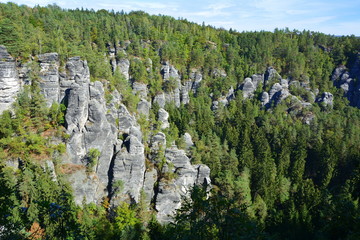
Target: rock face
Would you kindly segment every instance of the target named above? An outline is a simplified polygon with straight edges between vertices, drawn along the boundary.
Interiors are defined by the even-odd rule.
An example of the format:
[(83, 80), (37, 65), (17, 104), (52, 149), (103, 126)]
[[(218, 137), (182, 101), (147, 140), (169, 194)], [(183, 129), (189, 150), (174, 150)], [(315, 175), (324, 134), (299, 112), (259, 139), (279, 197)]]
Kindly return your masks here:
[(164, 178), (160, 180), (156, 202), (156, 210), (158, 211), (157, 218), (161, 223), (171, 222), (171, 217), (175, 212), (175, 210), (181, 207), (182, 196), (188, 196), (190, 188), (196, 184), (210, 184), (210, 177), (209, 179), (210, 169), (204, 165), (191, 165), (190, 160), (186, 155), (185, 150), (180, 150), (175, 146), (166, 149), (165, 156), (168, 167), (163, 169), (163, 175), (167, 172), (175, 173), (176, 175), (174, 179), (168, 179)]
[(241, 87), (242, 91), (243, 91), (243, 95), (244, 99), (251, 98), (253, 97), (253, 93), (256, 89), (256, 87), (253, 83), (251, 78), (246, 78), (245, 81)]
[(158, 119), (161, 124), (160, 128), (163, 129), (169, 128), (170, 126), (169, 121), (168, 123), (169, 113), (167, 111), (162, 108), (160, 108), (158, 114)]
[(316, 102), (324, 104), (325, 106), (329, 106), (332, 107), (333, 105), (333, 96), (332, 94), (328, 92), (324, 92), (317, 100), (316, 98)]
[(192, 89), (194, 94), (197, 90), (200, 86), (201, 82), (203, 78), (201, 72), (198, 70), (194, 69), (190, 74), (190, 78), (193, 82)]
[(119, 200), (126, 200), (132, 202), (138, 202), (140, 196), (140, 192), (144, 184), (145, 162), (144, 147), (140, 140), (135, 136), (131, 134), (124, 142), (124, 147), (116, 154), (114, 164), (113, 171), (113, 175), (112, 186), (116, 186), (116, 183), (120, 181), (122, 186), (122, 187), (117, 194), (116, 192), (111, 200), (113, 205), (118, 205)]
[[(147, 100), (147, 85), (133, 82), (133, 92), (141, 97), (136, 114), (131, 114), (121, 100), (121, 96), (116, 90), (112, 93), (113, 99), (109, 102), (105, 102), (105, 92), (103, 83), (98, 81), (90, 82), (90, 72), (86, 61), (76, 57), (69, 58), (65, 65), (64, 72), (60, 71), (59, 57), (57, 53), (45, 53), (37, 56), (37, 63), (39, 67), (40, 87), (48, 106), (54, 103), (62, 103), (66, 105), (65, 124), (66, 131), (69, 136), (66, 142), (66, 153), (58, 167), (64, 171), (74, 191), (75, 203), (80, 204), (93, 202), (98, 204), (102, 202), (104, 198), (109, 198), (111, 206), (117, 206), (120, 201), (139, 202), (141, 195), (144, 194), (146, 202), (156, 210), (160, 221), (164, 223), (170, 221), (175, 209), (180, 207), (183, 198), (194, 184), (210, 183), (210, 169), (204, 165), (192, 165), (184, 150), (179, 149), (175, 146), (166, 149), (166, 134), (159, 132), (148, 139), (143, 139), (143, 133), (136, 119), (143, 115), (148, 116), (150, 111), (152, 102)], [(14, 60), (7, 52), (4, 47), (0, 46), (0, 112), (10, 108), (21, 88), (21, 79), (28, 82), (30, 73), (34, 73), (31, 64), (19, 67), (20, 77)], [(168, 102), (174, 102), (176, 106), (180, 106), (180, 102), (186, 105), (189, 101), (189, 92), (195, 93), (202, 79), (201, 73), (196, 71), (185, 84), (181, 85), (180, 76), (177, 70), (166, 62), (162, 69), (164, 83), (171, 80), (176, 84), (152, 100), (162, 107)], [(115, 64), (115, 54), (119, 49), (109, 47), (110, 58), (113, 69), (118, 68), (128, 79), (129, 60), (121, 59)], [(169, 127), (169, 113), (160, 107), (158, 115), (162, 130)], [(191, 137), (188, 133), (184, 135), (187, 149), (193, 145)], [(95, 167), (89, 164), (91, 157), (90, 152), (99, 152), (99, 156), (91, 161), (95, 162)], [(148, 143), (151, 151), (145, 151), (144, 143)], [(232, 89), (228, 94), (230, 99), (235, 93)], [(55, 169), (51, 161), (48, 166)]]
[(269, 92), (269, 103), (273, 103), (274, 105), (278, 105), (279, 103), (290, 95), (289, 90), (288, 91), (287, 87), (284, 87), (278, 83), (275, 83), (272, 87)]
[(355, 81), (355, 79), (360, 79), (360, 55), (358, 55), (357, 59), (351, 69), (348, 72), (346, 67), (342, 65), (338, 67), (334, 70), (331, 78), (334, 84), (337, 88), (341, 88), (344, 90), (344, 94), (348, 99), (350, 101), (350, 105), (360, 108), (360, 83), (359, 81)]
[(137, 111), (138, 113), (143, 115), (148, 116), (151, 108), (151, 103), (144, 99), (141, 99), (137, 106)]
[(59, 61), (57, 53), (48, 53), (44, 54), (38, 55), (38, 59), (40, 66), (40, 72), (39, 77), (41, 78), (40, 85), (42, 92), (46, 99), (46, 103), (49, 108), (53, 103), (59, 102), (60, 94), (59, 70)]
[(146, 84), (141, 83), (137, 82), (133, 82), (132, 86), (133, 90), (133, 94), (137, 94), (142, 98), (146, 98), (148, 93), (147, 86)]
[(242, 90), (244, 99), (251, 98), (252, 98), (254, 94), (253, 94), (259, 85), (260, 84), (264, 82), (264, 77), (263, 75), (255, 74), (250, 78), (245, 78), (244, 83), (240, 85), (240, 89)]
[(192, 140), (192, 138), (190, 134), (186, 132), (183, 137), (184, 141), (186, 145), (186, 149), (188, 149), (194, 146), (194, 144)]
[(20, 82), (18, 77), (18, 73), (17, 73), (15, 60), (10, 56), (5, 47), (0, 45), (0, 114), (5, 110), (10, 109), (11, 105), (15, 100), (18, 93), (20, 89)]
[(161, 73), (163, 77), (164, 85), (168, 87), (164, 87), (165, 98), (165, 102), (169, 103), (172, 102), (174, 103), (176, 107), (179, 107), (181, 102), (180, 98), (181, 84), (180, 80), (180, 76), (177, 69), (173, 66), (168, 63), (169, 62), (164, 62), (161, 68)]
[(156, 95), (154, 98), (153, 102), (159, 105), (159, 107), (164, 108), (166, 103), (165, 94), (163, 93), (159, 93), (161, 94)]
[(270, 101), (269, 94), (267, 92), (263, 92), (261, 96), (261, 100), (260, 98), (262, 106), (266, 106), (269, 102)]
[(87, 202), (100, 202), (103, 196), (107, 194), (108, 176), (108, 172), (113, 155), (117, 137), (117, 132), (114, 123), (109, 122), (107, 116), (107, 109), (105, 104), (103, 84), (99, 82), (90, 83), (90, 76), (86, 61), (83, 61), (78, 58), (70, 58), (66, 66), (68, 74), (62, 82), (68, 86), (71, 81), (70, 89), (64, 90), (67, 94), (65, 97), (68, 104), (65, 118), (67, 125), (67, 130), (70, 136), (67, 146), (67, 152), (71, 163), (81, 165), (86, 165), (86, 156), (91, 149), (97, 149), (100, 153), (95, 169), (91, 170), (96, 177), (84, 177), (84, 182), (89, 181), (88, 185), (80, 186), (76, 184), (73, 185), (74, 191), (79, 193), (78, 186), (83, 189), (84, 195), (78, 194), (74, 197), (77, 203), (81, 203), (83, 197), (86, 196)]
[(129, 75), (130, 61), (127, 59), (125, 58), (120, 59), (117, 63), (117, 67), (121, 73), (122, 73), (126, 80), (129, 80)]
[(270, 82), (277, 82), (281, 81), (281, 77), (273, 67), (268, 67), (265, 72), (264, 77), (264, 86), (265, 86)]

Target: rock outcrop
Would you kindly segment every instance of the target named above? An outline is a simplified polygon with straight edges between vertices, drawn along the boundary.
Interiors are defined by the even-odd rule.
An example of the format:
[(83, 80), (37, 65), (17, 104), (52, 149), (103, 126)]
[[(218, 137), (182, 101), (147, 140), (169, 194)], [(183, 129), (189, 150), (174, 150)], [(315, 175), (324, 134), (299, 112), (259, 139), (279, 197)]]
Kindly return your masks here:
[(50, 107), (54, 103), (59, 103), (60, 93), (59, 70), (59, 59), (57, 53), (47, 53), (45, 54), (38, 55), (38, 59), (40, 66), (40, 70), (39, 77), (41, 78), (40, 82), (41, 92), (45, 97), (47, 106)]
[(116, 65), (120, 72), (121, 73), (122, 73), (126, 80), (129, 80), (130, 77), (129, 76), (130, 61), (129, 60), (125, 58), (121, 58), (117, 63), (117, 65)]
[(175, 106), (179, 107), (181, 102), (180, 97), (181, 86), (180, 77), (178, 70), (167, 62), (164, 62), (161, 68), (161, 73), (163, 78), (164, 84), (165, 102), (169, 102), (168, 103), (172, 102), (176, 105)]
[[(145, 202), (155, 204), (151, 207), (156, 210), (159, 220), (164, 223), (170, 221), (175, 209), (179, 208), (184, 197), (194, 184), (210, 184), (210, 169), (204, 165), (192, 165), (185, 151), (174, 146), (166, 148), (166, 135), (160, 132), (149, 136), (151, 140), (143, 139), (143, 133), (136, 119), (143, 115), (148, 118), (152, 102), (147, 100), (148, 94), (146, 85), (133, 82), (133, 93), (139, 95), (141, 99), (137, 106), (137, 113), (130, 113), (126, 107), (121, 101), (121, 95), (114, 89), (111, 101), (105, 102), (105, 85), (100, 81), (90, 82), (90, 72), (86, 61), (76, 57), (69, 58), (61, 72), (58, 53), (49, 53), (38, 55), (31, 64), (21, 66), (17, 70), (15, 61), (1, 45), (0, 50), (0, 112), (10, 108), (22, 86), (21, 81), (28, 81), (31, 74), (38, 73), (41, 91), (45, 98), (47, 106), (56, 103), (62, 103), (66, 105), (65, 124), (66, 133), (70, 136), (66, 141), (66, 153), (61, 158), (58, 168), (65, 173), (74, 191), (75, 203), (80, 204), (84, 202), (101, 203), (105, 198), (109, 198), (111, 206), (116, 207), (122, 200), (130, 203), (139, 202), (143, 193)], [(189, 103), (189, 92), (195, 93), (202, 79), (202, 74), (198, 70), (192, 74), (189, 81), (181, 85), (179, 72), (170, 63), (164, 63), (162, 70), (164, 85), (169, 81), (175, 84), (152, 100), (160, 106), (158, 114), (161, 129), (169, 128), (169, 113), (162, 108), (166, 102), (174, 102), (176, 106)], [(128, 78), (129, 61), (125, 59), (117, 61), (115, 55), (121, 49), (109, 47), (110, 63), (114, 69), (119, 68), (120, 72)], [(192, 147), (193, 143), (190, 135), (186, 133), (184, 137), (186, 148)], [(145, 151), (145, 144), (149, 144), (151, 151)], [(51, 169), (55, 169), (52, 162), (46, 162)], [(228, 94), (231, 98), (235, 95), (232, 89)], [(96, 156), (92, 155), (96, 151)]]
[(162, 108), (160, 108), (158, 112), (158, 119), (161, 124), (160, 128), (163, 129), (169, 128), (170, 126), (168, 119), (169, 117), (169, 113), (165, 110)]
[(174, 177), (162, 178), (159, 184), (155, 208), (158, 212), (157, 217), (158, 220), (163, 223), (171, 221), (171, 216), (175, 214), (176, 209), (181, 208), (182, 196), (188, 196), (192, 186), (196, 184), (205, 184), (210, 185), (210, 177), (209, 179), (210, 169), (204, 165), (191, 165), (190, 160), (186, 155), (185, 151), (179, 149), (175, 146), (166, 149), (165, 154), (166, 162), (168, 167), (162, 168), (163, 174), (172, 173)]
[(16, 67), (15, 59), (8, 53), (5, 47), (0, 45), (0, 114), (5, 110), (10, 109), (12, 104), (15, 100), (18, 93), (20, 89), (20, 83), (17, 72)]
[(241, 89), (243, 92), (243, 98), (245, 99), (254, 97), (253, 96), (253, 94), (256, 89), (256, 85), (253, 82), (251, 78), (246, 78), (244, 82), (241, 87)]
[[(145, 162), (144, 147), (139, 138), (131, 134), (124, 140), (123, 147), (117, 152), (115, 157), (113, 169), (113, 173), (112, 186), (117, 186), (116, 183), (120, 181), (122, 188), (115, 192), (111, 199), (112, 205), (118, 205), (119, 201), (138, 202), (140, 196), (140, 192), (144, 184)], [(115, 191), (117, 189), (112, 189)]]
[(360, 81), (356, 81), (355, 79), (360, 79), (360, 55), (358, 55), (357, 59), (354, 64), (349, 71), (346, 67), (342, 65), (336, 68), (333, 72), (331, 79), (336, 87), (339, 88), (343, 89), (344, 93), (344, 96), (350, 101), (350, 105), (360, 108)]
[(327, 106), (332, 107), (333, 105), (333, 96), (332, 94), (328, 92), (324, 92), (320, 97), (316, 99), (316, 102), (321, 103), (325, 106)]
[[(65, 117), (67, 125), (67, 130), (70, 135), (67, 146), (67, 152), (71, 163), (79, 165), (87, 165), (86, 158), (87, 154), (93, 149), (97, 149), (100, 153), (95, 168), (90, 170), (92, 174), (84, 173), (87, 177), (83, 176), (84, 186), (79, 186), (76, 182), (73, 186), (75, 192), (79, 192), (78, 187), (83, 188), (84, 195), (80, 194), (76, 195), (75, 199), (77, 203), (81, 202), (83, 197), (86, 197), (87, 202), (100, 202), (104, 196), (108, 195), (107, 186), (109, 181), (108, 177), (108, 173), (114, 152), (114, 147), (117, 142), (117, 131), (114, 121), (109, 121), (107, 115), (107, 109), (104, 97), (104, 89), (102, 83), (98, 82), (90, 83), (90, 79), (89, 70), (86, 61), (83, 61), (77, 58), (70, 58), (66, 65), (66, 69), (69, 74), (65, 76), (65, 79), (59, 84), (64, 87), (61, 83), (66, 83), (67, 87), (72, 80), (69, 90), (65, 90), (66, 94), (67, 110)], [(80, 175), (80, 173), (75, 174)]]

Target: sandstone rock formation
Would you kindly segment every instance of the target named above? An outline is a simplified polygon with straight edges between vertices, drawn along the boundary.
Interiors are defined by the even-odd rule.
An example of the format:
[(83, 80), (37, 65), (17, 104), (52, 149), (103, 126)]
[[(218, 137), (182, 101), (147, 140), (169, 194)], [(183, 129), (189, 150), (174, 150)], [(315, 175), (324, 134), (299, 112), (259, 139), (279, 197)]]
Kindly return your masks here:
[[(112, 92), (112, 98), (109, 102), (105, 101), (105, 86), (100, 81), (90, 82), (90, 72), (86, 61), (76, 57), (69, 58), (61, 72), (58, 53), (45, 53), (37, 56), (33, 64), (38, 64), (41, 91), (49, 107), (53, 102), (66, 104), (65, 125), (66, 131), (69, 136), (66, 142), (66, 153), (59, 164), (60, 169), (67, 169), (66, 174), (73, 189), (76, 203), (81, 205), (84, 201), (100, 204), (104, 198), (109, 198), (111, 206), (116, 206), (121, 201), (138, 202), (143, 193), (148, 204), (153, 203), (160, 221), (164, 223), (170, 221), (175, 209), (179, 208), (184, 197), (194, 184), (210, 184), (210, 169), (204, 165), (192, 165), (185, 151), (174, 146), (166, 148), (166, 135), (160, 132), (151, 136), (147, 143), (143, 138), (143, 133), (136, 119), (142, 115), (148, 116), (150, 111), (152, 102), (147, 100), (147, 85), (134, 82), (132, 86), (135, 93), (141, 96), (141, 100), (138, 104), (136, 114), (130, 113), (126, 107), (121, 101), (121, 95), (116, 90)], [(0, 47), (0, 103), (1, 111), (9, 109), (17, 94), (21, 89), (21, 83), (18, 70), (22, 80), (28, 79), (28, 75), (35, 73), (33, 67), (26, 65), (16, 68), (15, 60), (9, 55), (4, 47)], [(173, 102), (178, 106), (189, 102), (189, 91), (196, 91), (202, 78), (200, 72), (196, 72), (185, 85), (181, 86), (179, 72), (171, 64), (165, 63), (162, 69), (164, 82), (175, 79), (175, 88), (158, 95), (153, 101), (163, 108), (166, 102)], [(162, 130), (169, 127), (169, 113), (160, 107), (158, 116)], [(130, 62), (124, 59), (118, 61), (114, 67), (118, 68), (127, 77)], [(184, 136), (187, 148), (193, 145), (191, 137), (188, 133)], [(94, 166), (89, 163), (93, 151), (100, 153), (94, 160)], [(109, 51), (113, 60), (118, 49), (110, 47)], [(145, 151), (145, 144), (150, 144), (150, 152)], [(54, 165), (49, 162), (47, 166), (54, 170)], [(228, 95), (232, 98), (235, 91), (231, 90)], [(114, 61), (109, 62), (114, 65)]]
[(40, 70), (39, 77), (41, 78), (40, 85), (42, 93), (45, 97), (47, 106), (50, 107), (54, 103), (59, 102), (60, 94), (59, 70), (59, 59), (57, 53), (48, 53), (44, 54), (38, 55), (38, 60), (40, 64)]
[(16, 68), (16, 64), (14, 58), (10, 56), (5, 47), (0, 45), (0, 114), (5, 110), (10, 109), (11, 105), (15, 100), (18, 93), (20, 89), (20, 83), (17, 72)]

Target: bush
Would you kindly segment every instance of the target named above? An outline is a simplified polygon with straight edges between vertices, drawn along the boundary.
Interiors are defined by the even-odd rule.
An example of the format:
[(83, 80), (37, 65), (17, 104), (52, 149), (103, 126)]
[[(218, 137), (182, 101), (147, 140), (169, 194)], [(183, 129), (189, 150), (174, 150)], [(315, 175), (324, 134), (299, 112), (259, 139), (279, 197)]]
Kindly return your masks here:
[(91, 172), (93, 169), (96, 164), (97, 166), (98, 160), (98, 159), (100, 155), (101, 154), (99, 150), (95, 148), (91, 148), (88, 153), (87, 156), (87, 162), (86, 166), (87, 168), (87, 172)]

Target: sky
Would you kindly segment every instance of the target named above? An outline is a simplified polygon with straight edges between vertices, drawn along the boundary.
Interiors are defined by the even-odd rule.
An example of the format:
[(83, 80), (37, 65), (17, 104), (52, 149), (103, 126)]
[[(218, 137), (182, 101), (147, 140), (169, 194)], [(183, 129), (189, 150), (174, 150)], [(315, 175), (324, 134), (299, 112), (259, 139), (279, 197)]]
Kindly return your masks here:
[(62, 8), (72, 9), (81, 7), (96, 10), (103, 9), (119, 11), (123, 10), (127, 13), (134, 10), (141, 10), (151, 14), (159, 15), (157, 14), (173, 16), (177, 19), (182, 18), (199, 24), (204, 23), (215, 27), (235, 30), (239, 32), (246, 31), (259, 31), (261, 30), (272, 31), (276, 28), (283, 29), (287, 27), (291, 30), (309, 30), (334, 35), (353, 35), (360, 36), (360, 0), (249, 0), (212, 0), (208, 1), (200, 0), (132, 0), (89, 0), (85, 1), (73, 0), (11, 0), (11, 2), (32, 6), (37, 5), (44, 6), (55, 3)]

